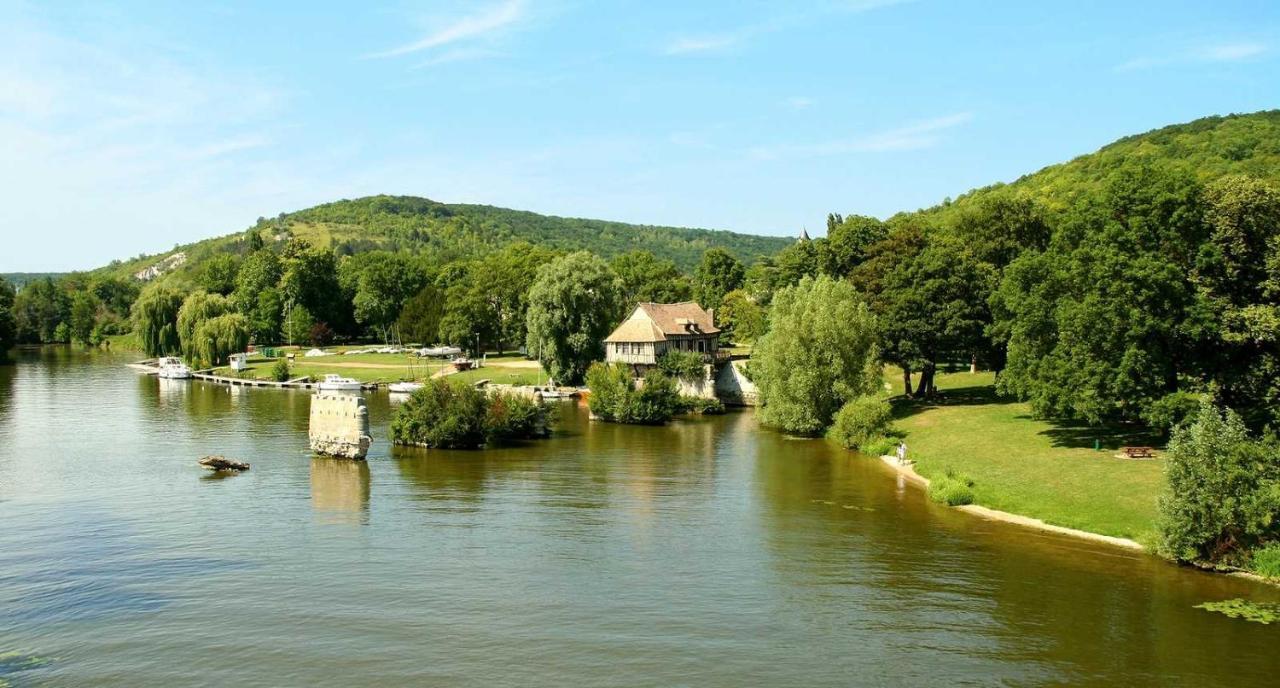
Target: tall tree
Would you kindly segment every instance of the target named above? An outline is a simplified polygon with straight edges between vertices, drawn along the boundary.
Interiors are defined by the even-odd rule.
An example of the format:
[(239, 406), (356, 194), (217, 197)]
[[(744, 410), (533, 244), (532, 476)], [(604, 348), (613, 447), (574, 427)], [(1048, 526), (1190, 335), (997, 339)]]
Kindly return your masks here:
[(603, 260), (588, 252), (581, 251), (558, 258), (539, 269), (537, 278), (530, 290), (527, 317), (527, 350), (539, 360), (550, 375), (562, 384), (577, 384), (582, 380), (589, 363), (604, 358), (604, 339), (623, 316), (624, 305), (621, 281)]
[(206, 321), (230, 312), (232, 308), (230, 300), (223, 296), (202, 291), (195, 291), (185, 298), (178, 312), (176, 322), (179, 341), (183, 355), (189, 359), (194, 360), (203, 344), (197, 335), (200, 326)]
[(652, 252), (644, 250), (634, 250), (614, 256), (609, 265), (622, 280), (625, 300), (630, 306), (642, 302), (667, 303), (687, 301), (692, 297), (692, 284), (688, 278), (681, 274), (674, 262), (656, 257)]
[(230, 295), (235, 289), (237, 285), (237, 275), (240, 265), (239, 259), (235, 255), (223, 253), (213, 256), (206, 261), (201, 269), (198, 281), (201, 287), (208, 292), (223, 295)]
[(444, 311), (444, 294), (435, 284), (427, 284), (412, 298), (405, 304), (398, 318), (396, 326), (406, 341), (418, 343), (429, 346), (439, 341), (440, 324)]
[(78, 291), (71, 296), (71, 302), (69, 318), (69, 326), (72, 339), (87, 346), (95, 343), (94, 338), (100, 305), (98, 299), (89, 291)]
[(154, 285), (142, 291), (132, 308), (132, 317), (144, 350), (150, 356), (161, 356), (179, 353), (181, 346), (177, 330), (177, 315), (183, 303), (183, 296), (172, 288), (161, 285)]
[(41, 343), (64, 342), (63, 334), (69, 334), (70, 298), (51, 278), (46, 277), (29, 283), (16, 294), (13, 307), (14, 318), (18, 341), (28, 343)]
[(888, 233), (888, 227), (881, 221), (873, 217), (854, 215), (842, 217), (838, 214), (830, 214), (828, 218), (828, 230), (826, 240), (822, 245), (818, 261), (822, 273), (837, 277), (845, 277), (865, 259), (869, 247), (885, 238)]
[(13, 314), (13, 306), (15, 295), (13, 288), (5, 278), (0, 277), (0, 362), (8, 361), (8, 353), (15, 343), (15, 326)]
[(732, 255), (723, 249), (717, 247), (705, 251), (694, 275), (696, 297), (704, 308), (718, 308), (723, 297), (727, 293), (743, 286), (745, 271), (743, 265)]
[(848, 401), (876, 391), (880, 384), (880, 369), (876, 354), (876, 319), (848, 282), (821, 276), (817, 279), (804, 278), (796, 286), (784, 288), (776, 294), (769, 315), (769, 331), (757, 343), (752, 360), (752, 373), (761, 395), (760, 419), (764, 423), (795, 434), (818, 435), (829, 425), (835, 413)]

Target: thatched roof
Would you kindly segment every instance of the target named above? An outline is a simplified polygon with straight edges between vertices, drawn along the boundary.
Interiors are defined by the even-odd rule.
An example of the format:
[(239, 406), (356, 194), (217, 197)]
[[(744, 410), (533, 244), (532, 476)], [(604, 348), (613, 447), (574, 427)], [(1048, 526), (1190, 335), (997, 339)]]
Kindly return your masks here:
[(693, 301), (672, 304), (640, 303), (628, 318), (604, 341), (609, 342), (654, 342), (665, 341), (669, 336), (686, 335), (714, 335), (719, 333), (719, 329), (715, 327), (712, 314)]

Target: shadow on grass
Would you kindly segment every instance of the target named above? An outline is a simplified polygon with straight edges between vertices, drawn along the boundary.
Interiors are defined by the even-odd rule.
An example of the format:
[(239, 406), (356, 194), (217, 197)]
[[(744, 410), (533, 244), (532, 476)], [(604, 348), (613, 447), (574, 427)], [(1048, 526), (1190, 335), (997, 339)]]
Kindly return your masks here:
[[(1052, 446), (1060, 448), (1095, 448), (1116, 451), (1125, 446), (1142, 446), (1163, 447), (1164, 439), (1160, 433), (1138, 424), (1128, 423), (1113, 423), (1100, 426), (1093, 426), (1081, 421), (1046, 419), (1036, 419), (1026, 413), (1016, 416), (1017, 420), (1033, 421), (1037, 420), (1052, 426), (1039, 432), (1050, 439)], [(1005, 405), (1017, 403), (1016, 399), (999, 395), (993, 385), (974, 385), (943, 390), (931, 399), (913, 399), (900, 395), (890, 399), (894, 420), (901, 420), (931, 410), (944, 407)]]
[(992, 385), (975, 385), (964, 387), (958, 387), (940, 391), (933, 397), (926, 399), (912, 399), (902, 395), (893, 397), (889, 400), (892, 406), (895, 419), (903, 419), (930, 410), (942, 407), (992, 405), (1015, 403), (1013, 399), (1000, 396)]

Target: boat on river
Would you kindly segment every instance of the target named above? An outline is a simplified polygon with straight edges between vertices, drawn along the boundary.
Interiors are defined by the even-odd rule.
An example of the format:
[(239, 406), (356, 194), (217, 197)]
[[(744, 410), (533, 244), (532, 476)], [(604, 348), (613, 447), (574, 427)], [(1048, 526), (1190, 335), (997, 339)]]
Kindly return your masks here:
[(177, 357), (162, 357), (157, 362), (157, 374), (160, 379), (190, 379), (192, 376), (192, 370)]
[(324, 378), (317, 386), (320, 391), (358, 391), (362, 389), (362, 384), (358, 381), (354, 379), (345, 377), (335, 374), (326, 374)]
[(389, 384), (388, 389), (391, 393), (398, 394), (410, 394), (424, 387), (424, 383), (408, 381), (402, 381)]

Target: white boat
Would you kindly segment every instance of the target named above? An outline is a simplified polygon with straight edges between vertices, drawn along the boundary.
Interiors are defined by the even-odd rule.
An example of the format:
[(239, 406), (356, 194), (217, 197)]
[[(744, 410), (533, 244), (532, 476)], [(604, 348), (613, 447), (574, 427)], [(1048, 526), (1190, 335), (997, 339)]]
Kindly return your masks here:
[(177, 357), (161, 357), (157, 363), (157, 374), (160, 379), (188, 379), (192, 377), (192, 370)]
[(572, 392), (566, 392), (550, 386), (544, 387), (535, 387), (534, 390), (535, 395), (544, 400), (551, 399), (567, 399), (573, 396)]
[(323, 380), (318, 385), (319, 391), (358, 391), (362, 389), (361, 383), (355, 379), (343, 377), (336, 374), (326, 374)]
[(418, 382), (409, 382), (403, 381), (389, 384), (388, 388), (391, 393), (400, 394), (410, 394), (424, 387), (424, 383)]

